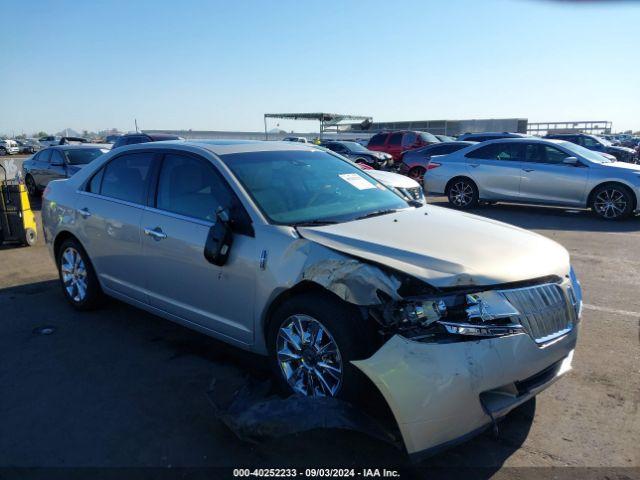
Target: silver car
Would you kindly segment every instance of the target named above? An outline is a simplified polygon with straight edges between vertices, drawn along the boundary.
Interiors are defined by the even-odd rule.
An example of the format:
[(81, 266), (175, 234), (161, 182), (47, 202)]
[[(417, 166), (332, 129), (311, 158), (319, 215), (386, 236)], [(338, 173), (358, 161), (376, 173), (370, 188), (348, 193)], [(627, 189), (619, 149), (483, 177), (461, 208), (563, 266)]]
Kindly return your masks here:
[(138, 144), (110, 151), (69, 179), (51, 182), (44, 194), (42, 214), (46, 241), (58, 268), (63, 294), (79, 311), (96, 307), (105, 294), (245, 349), (266, 355), (280, 387), (286, 392), (310, 396), (335, 396), (357, 401), (367, 384), (375, 386), (389, 403), (409, 454), (427, 452), (478, 432), (553, 383), (570, 369), (578, 331), (582, 295), (566, 250), (548, 238), (508, 225), (436, 206), (416, 206), (337, 154), (293, 142), (188, 141)]
[(424, 178), (425, 192), (447, 195), (450, 204), (458, 208), (472, 208), (480, 201), (492, 202), (497, 201), (589, 208), (606, 220), (624, 219), (638, 209), (638, 200), (640, 196), (640, 165), (618, 162), (613, 162), (599, 153), (565, 141), (530, 138), (492, 140), (465, 148), (449, 155), (432, 157), (430, 166)]
[(35, 196), (47, 186), (50, 181), (60, 179), (69, 178), (97, 158), (110, 150), (99, 145), (83, 144), (81, 145), (64, 145), (45, 148), (23, 162), (22, 167), (22, 174), (29, 194)]

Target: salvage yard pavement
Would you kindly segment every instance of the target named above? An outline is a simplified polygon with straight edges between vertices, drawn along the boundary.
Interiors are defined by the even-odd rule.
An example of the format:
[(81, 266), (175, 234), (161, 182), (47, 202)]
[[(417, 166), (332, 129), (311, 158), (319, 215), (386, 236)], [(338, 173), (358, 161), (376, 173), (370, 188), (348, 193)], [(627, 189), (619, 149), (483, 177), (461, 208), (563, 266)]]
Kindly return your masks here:
[[(311, 466), (410, 466), (404, 455), (388, 443), (352, 430), (313, 430), (257, 443), (243, 442), (216, 416), (208, 395), (212, 381), (245, 374), (262, 381), (268, 377), (262, 359), (116, 301), (93, 313), (75, 313), (62, 297), (54, 265), (44, 245), (41, 231), (37, 246), (29, 248), (6, 246), (0, 247), (0, 422), (0, 466), (105, 467)], [(638, 437), (640, 430), (640, 294), (640, 260), (640, 217), (626, 222), (603, 222), (585, 212), (499, 205), (477, 209), (474, 213), (521, 226), (558, 241), (569, 250), (585, 294), (585, 308), (572, 372), (500, 423), (497, 438), (491, 431), (424, 461), (421, 467), (486, 467), (485, 472), (497, 472), (501, 478), (519, 478), (518, 470), (509, 467), (640, 467)], [(625, 470), (631, 479), (639, 470)], [(433, 203), (444, 204), (444, 199), (431, 199)]]

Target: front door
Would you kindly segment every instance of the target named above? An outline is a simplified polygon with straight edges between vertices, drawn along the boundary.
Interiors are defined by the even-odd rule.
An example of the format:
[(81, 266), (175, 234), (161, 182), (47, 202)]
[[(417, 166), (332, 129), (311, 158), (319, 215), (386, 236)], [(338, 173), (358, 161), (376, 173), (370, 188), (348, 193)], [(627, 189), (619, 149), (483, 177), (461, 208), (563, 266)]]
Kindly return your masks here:
[(256, 273), (258, 269), (259, 255), (253, 236), (235, 232), (228, 262), (223, 266), (217, 266), (208, 262), (203, 253), (209, 229), (216, 220), (216, 212), (220, 206), (230, 210), (234, 216), (238, 213), (239, 203), (230, 188), (210, 161), (201, 157), (184, 154), (167, 153), (164, 157), (158, 179), (154, 203), (144, 214), (142, 221), (143, 237), (143, 253), (148, 274), (147, 287), (151, 305), (184, 320), (245, 344), (253, 343), (253, 320)]
[(574, 165), (562, 163), (564, 159), (572, 155), (554, 146), (537, 143), (525, 144), (525, 160), (523, 164), (523, 172), (520, 190), (520, 194), (523, 200), (530, 202), (552, 203), (560, 205), (568, 205), (579, 206), (584, 205), (589, 169), (586, 165)]

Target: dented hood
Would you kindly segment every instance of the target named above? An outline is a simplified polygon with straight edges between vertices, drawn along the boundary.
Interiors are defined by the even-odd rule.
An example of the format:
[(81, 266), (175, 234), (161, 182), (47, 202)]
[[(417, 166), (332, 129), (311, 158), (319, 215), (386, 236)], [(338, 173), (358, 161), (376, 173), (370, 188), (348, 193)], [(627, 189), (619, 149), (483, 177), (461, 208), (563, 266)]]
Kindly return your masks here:
[(300, 227), (299, 232), (305, 238), (341, 252), (386, 266), (418, 278), (436, 287), (444, 287), (474, 285), (491, 285), (532, 279), (551, 275), (566, 276), (569, 272), (569, 256), (567, 251), (555, 242), (535, 233), (497, 221), (445, 208), (428, 205), (424, 207), (366, 219), (319, 227)]

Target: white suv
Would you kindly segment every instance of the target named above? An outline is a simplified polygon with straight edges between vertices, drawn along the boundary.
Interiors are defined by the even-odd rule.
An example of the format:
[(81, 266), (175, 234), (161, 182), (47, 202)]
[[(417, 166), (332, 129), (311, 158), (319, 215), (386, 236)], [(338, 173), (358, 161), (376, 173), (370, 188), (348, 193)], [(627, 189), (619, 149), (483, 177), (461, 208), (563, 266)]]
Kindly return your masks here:
[(0, 139), (0, 155), (7, 155), (18, 154), (20, 150), (18, 145), (16, 141), (7, 139)]

